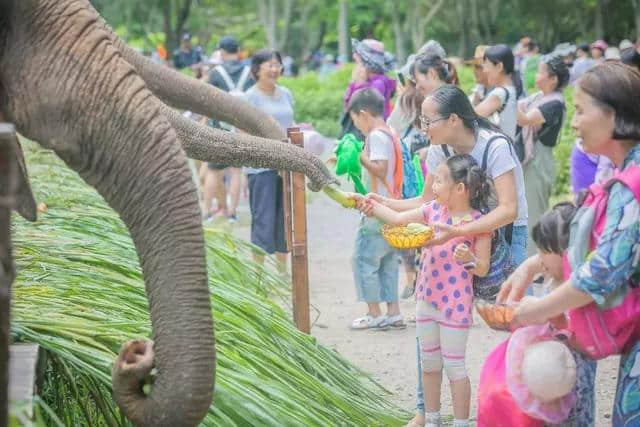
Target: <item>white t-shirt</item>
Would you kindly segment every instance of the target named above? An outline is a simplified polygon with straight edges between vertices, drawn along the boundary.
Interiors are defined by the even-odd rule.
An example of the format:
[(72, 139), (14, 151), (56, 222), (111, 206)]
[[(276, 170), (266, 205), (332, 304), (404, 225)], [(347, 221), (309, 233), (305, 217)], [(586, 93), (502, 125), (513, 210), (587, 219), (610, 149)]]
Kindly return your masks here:
[[(504, 138), (500, 138), (493, 141), (490, 145), (487, 160), (487, 173), (494, 180), (504, 174), (513, 170), (516, 187), (517, 205), (517, 216), (514, 222), (514, 226), (527, 225), (528, 209), (525, 194), (525, 188), (522, 167), (509, 143)], [(482, 166), (483, 155), (489, 139), (498, 134), (492, 131), (481, 129), (477, 134), (475, 146), (469, 154), (475, 159), (479, 166)], [(434, 171), (438, 165), (447, 160), (442, 145), (430, 145), (426, 160), (428, 171)], [(456, 154), (452, 147), (448, 145), (449, 154), (452, 156)]]
[[(487, 96), (487, 98), (492, 95), (496, 95), (500, 100), (500, 105), (499, 109), (502, 108), (502, 110), (499, 114), (500, 120), (499, 126), (507, 136), (508, 135), (512, 140), (515, 139), (517, 123), (517, 107), (516, 90), (514, 86), (499, 86), (494, 88)], [(507, 97), (507, 91), (508, 93), (508, 100)]]
[(371, 161), (387, 161), (386, 185), (379, 179), (369, 175), (367, 179), (367, 187), (378, 194), (385, 196), (390, 196), (386, 187), (393, 188), (395, 159), (395, 153), (393, 141), (387, 133), (379, 130), (374, 130), (368, 135), (365, 147), (365, 151)]

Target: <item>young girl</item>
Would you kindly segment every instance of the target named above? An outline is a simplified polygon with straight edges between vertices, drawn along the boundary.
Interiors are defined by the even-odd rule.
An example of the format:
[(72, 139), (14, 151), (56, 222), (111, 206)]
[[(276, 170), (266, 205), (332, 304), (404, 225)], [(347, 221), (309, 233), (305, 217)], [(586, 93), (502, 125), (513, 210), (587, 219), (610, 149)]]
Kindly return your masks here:
[[(440, 392), (443, 366), (451, 383), (454, 418), (454, 426), (468, 426), (470, 398), (470, 385), (465, 366), (465, 352), (469, 329), (472, 323), (473, 275), (485, 276), (489, 269), (491, 240), (489, 235), (457, 236), (443, 244), (424, 248), (422, 254), (421, 270), (418, 274), (416, 295), (417, 299), (416, 317), (418, 338), (420, 342), (424, 389), (426, 427), (438, 426), (440, 421)], [(371, 199), (365, 199), (365, 204), (370, 204), (374, 215), (387, 223), (397, 225), (415, 222), (443, 222), (452, 225), (470, 222), (481, 216), (480, 210), (486, 208), (491, 190), (491, 181), (471, 155), (464, 154), (451, 157), (436, 168), (432, 188), (435, 199), (419, 208), (402, 212), (397, 212)]]

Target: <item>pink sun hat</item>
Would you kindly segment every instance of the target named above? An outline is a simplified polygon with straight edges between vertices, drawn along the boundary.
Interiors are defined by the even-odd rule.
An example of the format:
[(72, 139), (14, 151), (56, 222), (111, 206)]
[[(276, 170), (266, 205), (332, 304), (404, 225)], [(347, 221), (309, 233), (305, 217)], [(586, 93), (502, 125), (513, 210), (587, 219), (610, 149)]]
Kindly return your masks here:
[(577, 367), (575, 359), (567, 345), (554, 337), (554, 333), (550, 328), (549, 324), (524, 327), (516, 330), (511, 336), (506, 352), (506, 368), (505, 373), (507, 386), (515, 402), (522, 411), (532, 417), (550, 424), (558, 424), (566, 420), (577, 399), (574, 389), (577, 377)]

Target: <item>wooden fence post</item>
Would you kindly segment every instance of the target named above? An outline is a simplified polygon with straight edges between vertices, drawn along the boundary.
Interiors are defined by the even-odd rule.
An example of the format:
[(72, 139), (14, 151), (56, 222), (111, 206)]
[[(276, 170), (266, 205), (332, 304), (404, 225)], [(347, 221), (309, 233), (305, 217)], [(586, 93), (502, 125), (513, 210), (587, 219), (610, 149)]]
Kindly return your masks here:
[(17, 158), (12, 145), (16, 136), (14, 125), (6, 123), (0, 123), (0, 426), (8, 426), (8, 399), (9, 377), (9, 351), (10, 329), (10, 310), (11, 288), (15, 275), (15, 271), (11, 251), (10, 227), (11, 223), (11, 212), (15, 204), (18, 171)]
[[(310, 310), (308, 264), (307, 237), (306, 195), (305, 174), (294, 171), (291, 175), (291, 212), (292, 232), (291, 241), (292, 263), (292, 297), (294, 321), (299, 330), (305, 333), (310, 334)], [(303, 148), (304, 142), (304, 134), (297, 129), (291, 129), (288, 133), (290, 141), (295, 145)]]

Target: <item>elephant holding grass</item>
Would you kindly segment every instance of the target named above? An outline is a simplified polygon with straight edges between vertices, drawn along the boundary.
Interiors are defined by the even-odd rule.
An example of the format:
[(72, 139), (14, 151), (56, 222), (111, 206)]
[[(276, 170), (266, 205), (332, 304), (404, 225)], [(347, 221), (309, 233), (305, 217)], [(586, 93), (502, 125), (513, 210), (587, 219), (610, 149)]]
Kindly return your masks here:
[[(87, 0), (0, 0), (0, 121), (12, 122), (20, 133), (50, 149), (100, 193), (127, 225), (139, 256), (149, 303), (154, 342), (139, 340), (124, 344), (113, 368), (113, 394), (124, 414), (138, 426), (195, 426), (203, 419), (212, 401), (215, 373), (214, 337), (199, 205), (185, 156), (235, 166), (245, 165), (303, 172), (310, 178), (312, 188), (317, 190), (332, 181), (331, 175), (318, 158), (293, 145), (281, 143), (284, 133), (272, 118), (226, 93), (154, 63), (127, 47), (112, 31)], [(183, 118), (170, 107), (186, 109), (230, 123), (246, 132), (233, 134), (198, 125)], [(14, 167), (20, 174), (16, 209), (29, 220), (36, 216), (24, 168)], [(0, 150), (0, 165), (9, 160), (22, 165), (20, 149)], [(148, 395), (142, 391), (141, 380), (155, 367), (158, 373)]]

